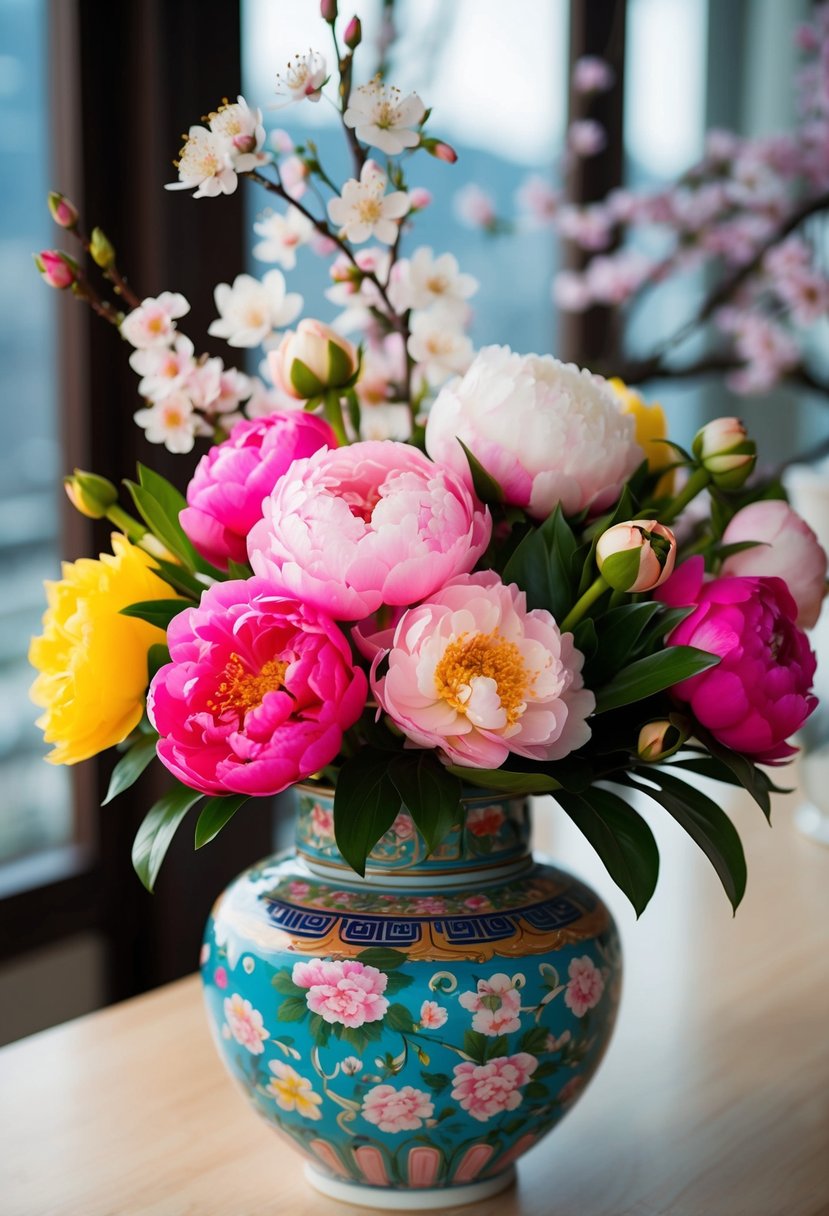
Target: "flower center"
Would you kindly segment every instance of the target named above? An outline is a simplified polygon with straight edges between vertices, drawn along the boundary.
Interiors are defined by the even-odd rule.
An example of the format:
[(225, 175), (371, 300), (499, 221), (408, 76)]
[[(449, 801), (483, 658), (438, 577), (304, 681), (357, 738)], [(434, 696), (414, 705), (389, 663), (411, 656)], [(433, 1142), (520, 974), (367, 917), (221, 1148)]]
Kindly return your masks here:
[(382, 129), (389, 129), (394, 127), (399, 120), (398, 115), (397, 108), (387, 101), (381, 101), (375, 112), (375, 125)]
[(436, 274), (428, 279), (426, 285), (429, 291), (436, 295), (443, 294), (447, 291), (449, 284), (446, 276), (440, 274)]
[(533, 684), (533, 676), (526, 668), (520, 650), (516, 644), (503, 638), (495, 631), (488, 634), (476, 634), (469, 638), (463, 633), (448, 645), (435, 670), (435, 685), (439, 696), (459, 713), (465, 714), (472, 692), (472, 681), (477, 678), (488, 678), (495, 682), (502, 708), (506, 711), (508, 723), (512, 725), (521, 715), (526, 707), (526, 695)]
[(261, 705), (267, 693), (280, 690), (284, 685), (284, 679), (289, 663), (279, 659), (268, 659), (257, 674), (246, 670), (238, 654), (232, 653), (224, 669), (223, 678), (216, 690), (216, 695), (207, 702), (207, 709), (218, 716), (230, 710), (236, 712), (240, 718)]
[(382, 210), (382, 205), (380, 199), (374, 195), (360, 199), (357, 209), (359, 217), (363, 222), (374, 223), (381, 218)]

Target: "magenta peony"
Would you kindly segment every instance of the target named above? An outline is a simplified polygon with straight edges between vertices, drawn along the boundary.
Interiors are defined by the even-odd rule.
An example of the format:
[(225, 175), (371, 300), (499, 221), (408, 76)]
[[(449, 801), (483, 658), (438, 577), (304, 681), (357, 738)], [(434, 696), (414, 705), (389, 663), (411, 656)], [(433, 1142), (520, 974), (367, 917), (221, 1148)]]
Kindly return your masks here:
[(672, 692), (678, 700), (688, 703), (697, 720), (728, 748), (750, 755), (756, 762), (769, 762), (789, 756), (796, 750), (786, 742), (814, 709), (818, 701), (810, 692), (817, 662), (804, 633), (796, 626), (797, 608), (782, 579), (771, 577), (719, 577), (703, 583), (703, 558), (695, 557), (683, 563), (655, 596), (673, 606), (695, 605), (695, 610), (669, 634), (668, 643), (690, 645), (721, 656), (720, 664), (673, 687)]
[(314, 609), (276, 596), (267, 581), (254, 579), (213, 584), (203, 595), (199, 606), (187, 609), (172, 620), (167, 634), (172, 662), (162, 667), (151, 682), (147, 703), (149, 718), (161, 736), (157, 748), (160, 761), (186, 785), (209, 794), (244, 793), (253, 796), (272, 795), (319, 770), (337, 756), (344, 731), (357, 720), (365, 704), (367, 682), (363, 672), (353, 667), (349, 645), (336, 625)]
[(336, 448), (338, 439), (325, 419), (301, 411), (275, 413), (252, 420), (242, 420), (236, 424), (227, 440), (213, 447), (201, 458), (187, 491), (188, 506), (180, 514), (180, 524), (198, 551), (218, 568), (226, 569), (229, 558), (240, 563), (247, 560), (246, 538), (254, 524), (261, 518), (263, 501), (295, 459), (307, 457), (324, 446)]
[(432, 463), (424, 454), (402, 442), (366, 441), (296, 462), (263, 505), (263, 519), (255, 525), (248, 539), (249, 558), (255, 572), (306, 603), (313, 604), (335, 618), (354, 620), (367, 617), (382, 605), (409, 605), (427, 597), (455, 575), (471, 570), (489, 542), (491, 518), (456, 475)]
[[(525, 594), (514, 585), (505, 586), (492, 571), (458, 577), (424, 603), (406, 612), (392, 634), (381, 635), (385, 646), (377, 651), (372, 666), (372, 689), (379, 704), (411, 742), (422, 748), (439, 748), (453, 763), (479, 768), (497, 768), (512, 753), (537, 760), (559, 759), (588, 741), (591, 732), (586, 720), (596, 704), (593, 694), (582, 686), (582, 654), (574, 648), (571, 633), (561, 634), (550, 612), (540, 609), (527, 612)], [(385, 676), (377, 676), (384, 655), (389, 659)]]
[(737, 512), (727, 527), (722, 538), (725, 545), (756, 540), (762, 544), (728, 556), (721, 567), (724, 575), (756, 576), (776, 576), (784, 580), (798, 607), (797, 625), (807, 630), (817, 623), (826, 588), (827, 556), (810, 527), (784, 500), (767, 500), (753, 503)]

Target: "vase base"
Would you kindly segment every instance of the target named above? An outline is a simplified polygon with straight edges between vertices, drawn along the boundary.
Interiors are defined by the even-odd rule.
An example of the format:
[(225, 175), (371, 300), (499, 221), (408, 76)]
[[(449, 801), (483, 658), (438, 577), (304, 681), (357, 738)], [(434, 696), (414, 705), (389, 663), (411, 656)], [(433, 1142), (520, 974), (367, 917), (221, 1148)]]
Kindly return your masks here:
[(325, 1174), (306, 1162), (304, 1169), (306, 1180), (317, 1190), (329, 1197), (355, 1205), (372, 1208), (388, 1212), (408, 1210), (436, 1210), (477, 1202), (501, 1192), (514, 1182), (516, 1173), (514, 1166), (492, 1178), (465, 1185), (438, 1188), (402, 1189), (368, 1186), (349, 1183)]

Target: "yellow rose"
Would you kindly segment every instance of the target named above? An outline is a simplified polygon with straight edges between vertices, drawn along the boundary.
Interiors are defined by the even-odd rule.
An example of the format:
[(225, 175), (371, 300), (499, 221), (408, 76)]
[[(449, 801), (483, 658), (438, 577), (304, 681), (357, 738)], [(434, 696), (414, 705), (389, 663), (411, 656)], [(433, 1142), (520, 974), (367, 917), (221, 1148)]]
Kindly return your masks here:
[[(667, 437), (667, 424), (664, 411), (658, 403), (648, 405), (638, 392), (627, 387), (620, 378), (611, 378), (609, 383), (619, 398), (623, 412), (632, 414), (634, 418), (636, 439), (642, 448), (647, 458), (650, 471), (657, 472), (672, 462), (674, 458), (672, 450), (666, 445), (657, 441)], [(673, 469), (660, 478), (655, 491), (658, 496), (669, 496), (673, 493), (674, 475)]]
[(166, 641), (165, 631), (136, 618), (120, 615), (120, 609), (140, 601), (177, 598), (174, 592), (150, 569), (152, 559), (120, 533), (112, 534), (113, 555), (103, 553), (98, 560), (86, 559), (63, 564), (61, 581), (45, 583), (48, 607), (43, 619), (43, 635), (32, 639), (28, 658), (39, 673), (30, 691), (31, 699), (45, 710), (37, 722), (47, 742), (56, 744), (47, 758), (51, 763), (74, 764), (124, 740), (141, 720), (147, 686), (147, 654), (151, 645)]

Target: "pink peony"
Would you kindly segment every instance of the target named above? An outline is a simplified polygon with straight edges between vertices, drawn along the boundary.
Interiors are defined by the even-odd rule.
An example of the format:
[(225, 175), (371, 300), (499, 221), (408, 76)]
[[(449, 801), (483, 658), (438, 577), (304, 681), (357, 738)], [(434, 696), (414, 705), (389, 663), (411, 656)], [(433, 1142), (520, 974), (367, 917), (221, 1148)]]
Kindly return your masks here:
[(405, 443), (367, 440), (335, 451), (325, 451), (295, 463), (263, 505), (263, 519), (255, 525), (248, 539), (248, 550), (254, 570), (291, 594), (339, 619), (362, 619), (382, 605), (407, 605), (427, 597), (455, 575), (470, 570), (486, 548), (492, 530), (490, 517), (455, 474), (432, 463), (425, 455)]
[(520, 1014), (521, 1002), (519, 992), (513, 980), (505, 974), (498, 973), (485, 980), (478, 980), (476, 991), (461, 993), (458, 999), (461, 1006), (474, 1014), (472, 1021), (472, 1030), (493, 1037), (518, 1031), (521, 1027)]
[(355, 1029), (366, 1023), (382, 1020), (390, 1002), (382, 995), (387, 987), (387, 977), (375, 968), (356, 961), (327, 961), (317, 958), (305, 963), (295, 963), (292, 974), (293, 983), (307, 990), (306, 1002), (310, 1011), (318, 1014), (327, 1022)]
[(827, 556), (809, 525), (783, 500), (758, 501), (737, 512), (727, 527), (722, 538), (725, 545), (749, 541), (758, 541), (762, 544), (727, 557), (722, 566), (722, 575), (749, 576), (775, 576), (783, 579), (798, 607), (797, 624), (802, 629), (812, 628), (817, 622), (826, 588)]
[(571, 960), (568, 970), (569, 979), (564, 996), (565, 1003), (578, 1018), (598, 1004), (604, 990), (604, 981), (601, 972), (587, 955)]
[[(590, 730), (585, 720), (596, 704), (592, 693), (584, 689), (581, 674), (582, 658), (569, 633), (562, 635), (549, 611), (539, 609), (527, 612), (525, 594), (514, 585), (505, 586), (492, 571), (457, 577), (425, 603), (404, 613), (386, 649), (378, 651), (372, 665), (372, 689), (380, 705), (409, 739), (419, 747), (438, 748), (455, 763), (480, 768), (497, 768), (513, 753), (537, 760), (560, 759), (589, 740)], [(388, 655), (388, 673), (378, 678), (379, 663)]]
[(432, 1117), (434, 1113), (434, 1106), (429, 1094), (407, 1085), (398, 1090), (386, 1083), (374, 1087), (367, 1092), (363, 1101), (362, 1114), (367, 1121), (377, 1126), (382, 1131), (394, 1134), (403, 1131), (413, 1131), (423, 1126), (423, 1121)]
[(270, 413), (264, 417), (237, 422), (227, 440), (211, 448), (200, 461), (187, 490), (188, 505), (180, 514), (181, 526), (200, 553), (216, 566), (225, 569), (229, 558), (240, 563), (247, 559), (246, 538), (252, 527), (262, 516), (262, 503), (295, 459), (307, 457), (325, 446), (336, 448), (337, 439), (329, 424), (323, 419), (302, 411)]
[(533, 1056), (523, 1052), (512, 1056), (499, 1057), (481, 1066), (470, 1061), (454, 1066), (454, 1084), (452, 1095), (471, 1116), (481, 1122), (485, 1122), (494, 1116), (515, 1109), (521, 1104), (522, 1098), (520, 1087), (527, 1083), (539, 1063)]
[(420, 1013), (419, 1019), (421, 1026), (425, 1029), (437, 1029), (445, 1025), (448, 1019), (448, 1010), (433, 1000), (427, 1000), (422, 1003)]
[(364, 707), (367, 688), (364, 673), (353, 667), (349, 644), (335, 624), (313, 609), (277, 596), (266, 581), (255, 579), (217, 583), (204, 592), (199, 606), (182, 611), (168, 626), (167, 637), (172, 661), (160, 669), (151, 683), (147, 701), (148, 716), (161, 737), (157, 747), (159, 758), (184, 784), (208, 794), (244, 793), (253, 796), (271, 796), (324, 767), (339, 753), (343, 731), (355, 723)]
[(443, 388), (429, 411), (425, 441), (428, 453), (471, 484), (471, 474), (459, 438), (502, 486), (507, 502), (526, 508), (532, 516), (543, 519), (560, 503), (565, 514), (575, 514), (587, 508), (595, 513), (617, 500), (622, 485), (643, 459), (642, 450), (636, 442), (633, 416), (623, 413), (611, 387), (592, 374), (548, 356), (518, 355), (505, 346), (481, 349), (466, 374)]
[(506, 821), (506, 817), (502, 809), (496, 805), (472, 807), (467, 814), (465, 826), (467, 830), (477, 837), (497, 836)]
[(758, 763), (782, 759), (796, 751), (785, 740), (803, 724), (818, 702), (810, 692), (816, 664), (806, 636), (796, 625), (797, 606), (780, 578), (756, 577), (720, 577), (703, 583), (704, 567), (702, 558), (694, 557), (682, 564), (655, 597), (672, 606), (695, 605), (695, 610), (668, 636), (668, 643), (691, 645), (722, 657), (718, 665), (674, 686), (671, 693), (680, 701), (687, 702), (699, 722), (727, 747), (750, 755)]
[(264, 1042), (269, 1036), (269, 1031), (264, 1027), (262, 1015), (252, 1007), (251, 1002), (236, 994), (224, 999), (224, 1012), (227, 1025), (234, 1039), (253, 1054), (261, 1054), (264, 1050)]

